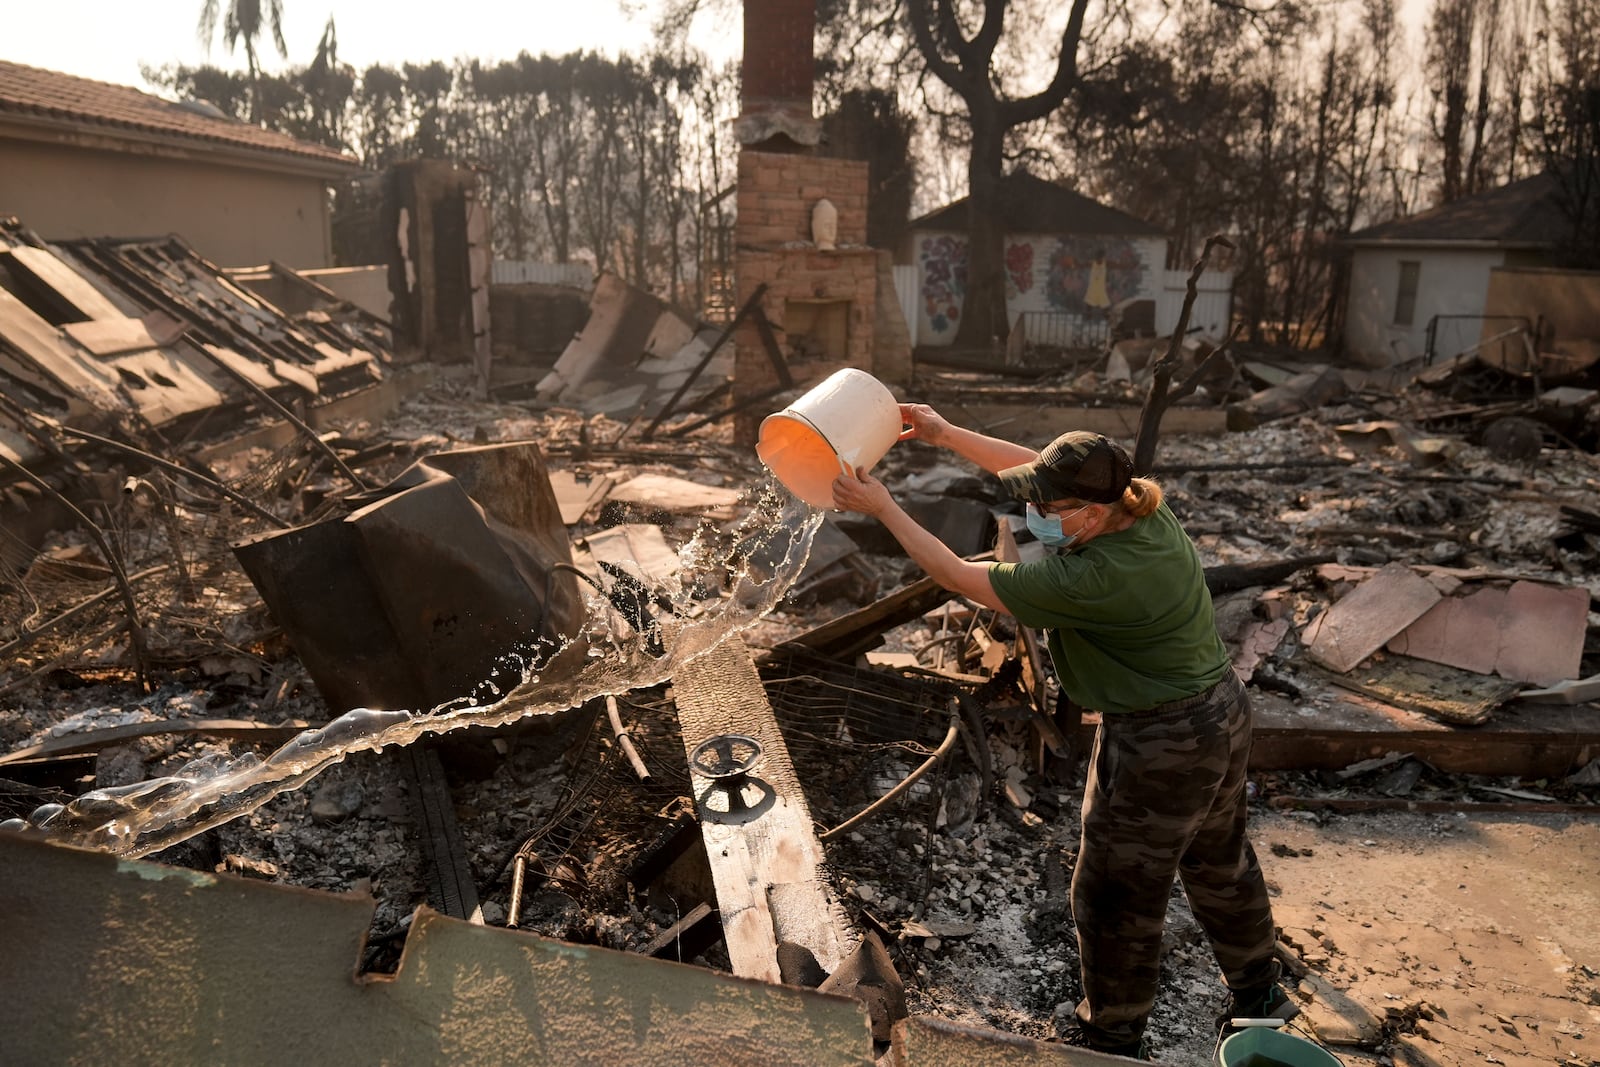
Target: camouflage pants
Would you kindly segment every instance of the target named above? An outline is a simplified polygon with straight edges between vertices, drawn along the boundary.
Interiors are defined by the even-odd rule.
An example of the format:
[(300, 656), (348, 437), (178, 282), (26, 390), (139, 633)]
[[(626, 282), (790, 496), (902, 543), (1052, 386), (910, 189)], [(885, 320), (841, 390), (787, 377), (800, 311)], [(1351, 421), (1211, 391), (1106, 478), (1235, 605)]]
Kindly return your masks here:
[(1174, 876), (1180, 877), (1193, 913), (1206, 934), (1230, 989), (1264, 985), (1275, 977), (1273, 920), (1263, 875), (1246, 833), (1246, 771), (1251, 739), (1251, 708), (1245, 689), (1230, 670), (1222, 682), (1199, 696), (1140, 713), (1105, 716), (1096, 736), (1082, 811), (1082, 842), (1072, 882), (1072, 906), (1081, 955), (1084, 996), (1075, 1013), (1087, 1032), (1111, 1042), (1135, 1041), (1143, 1031), (1157, 991), (1162, 933)]

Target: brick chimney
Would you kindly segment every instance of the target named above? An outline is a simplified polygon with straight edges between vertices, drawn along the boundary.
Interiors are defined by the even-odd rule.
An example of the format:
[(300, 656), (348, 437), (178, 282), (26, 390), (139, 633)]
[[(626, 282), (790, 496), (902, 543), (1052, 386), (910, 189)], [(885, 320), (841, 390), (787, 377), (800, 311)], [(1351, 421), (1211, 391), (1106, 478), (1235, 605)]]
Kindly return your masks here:
[(799, 147), (813, 147), (820, 142), (820, 125), (811, 111), (814, 75), (815, 0), (744, 0), (744, 46), (741, 91), (741, 114), (735, 121), (735, 130), (743, 146), (768, 151), (792, 151)]

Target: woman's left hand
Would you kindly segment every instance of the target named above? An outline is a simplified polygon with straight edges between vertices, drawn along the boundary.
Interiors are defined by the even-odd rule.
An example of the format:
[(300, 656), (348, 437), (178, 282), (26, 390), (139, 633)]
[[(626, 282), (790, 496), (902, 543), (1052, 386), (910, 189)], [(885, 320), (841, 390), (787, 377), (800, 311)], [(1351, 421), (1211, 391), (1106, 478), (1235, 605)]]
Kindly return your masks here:
[(841, 473), (832, 484), (834, 501), (838, 508), (879, 518), (893, 502), (888, 490), (881, 482), (874, 478), (862, 467), (857, 467), (854, 478)]

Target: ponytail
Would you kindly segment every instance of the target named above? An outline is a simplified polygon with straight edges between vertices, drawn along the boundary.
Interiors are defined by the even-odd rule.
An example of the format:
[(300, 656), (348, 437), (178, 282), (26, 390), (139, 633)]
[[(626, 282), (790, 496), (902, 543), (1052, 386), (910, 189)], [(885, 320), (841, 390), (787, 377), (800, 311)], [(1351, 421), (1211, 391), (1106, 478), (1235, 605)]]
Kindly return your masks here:
[(1154, 512), (1163, 501), (1163, 490), (1153, 479), (1142, 477), (1135, 477), (1130, 482), (1118, 504), (1136, 519), (1144, 517)]

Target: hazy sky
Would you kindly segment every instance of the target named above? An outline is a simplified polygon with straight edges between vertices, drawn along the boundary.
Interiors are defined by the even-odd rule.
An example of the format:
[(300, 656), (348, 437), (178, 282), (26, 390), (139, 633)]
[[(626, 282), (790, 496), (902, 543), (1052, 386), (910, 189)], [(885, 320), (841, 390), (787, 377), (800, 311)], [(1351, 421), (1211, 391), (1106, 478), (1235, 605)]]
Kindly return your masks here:
[[(469, 57), (493, 61), (513, 58), (519, 51), (563, 53), (583, 48), (603, 52), (640, 51), (649, 45), (650, 0), (438, 0), (430, 3), (402, 0), (283, 0), (283, 29), (289, 55), (287, 62), (278, 56), (270, 40), (260, 42), (264, 69), (271, 71), (310, 62), (330, 13), (335, 20), (341, 60), (359, 69), (376, 62), (393, 64)], [(243, 47), (230, 55), (218, 35), (208, 53), (195, 32), (203, 0), (0, 0), (0, 59), (143, 88), (140, 65), (184, 64), (244, 68)], [(696, 26), (694, 43), (720, 57), (737, 50), (737, 33), (710, 23)]]

